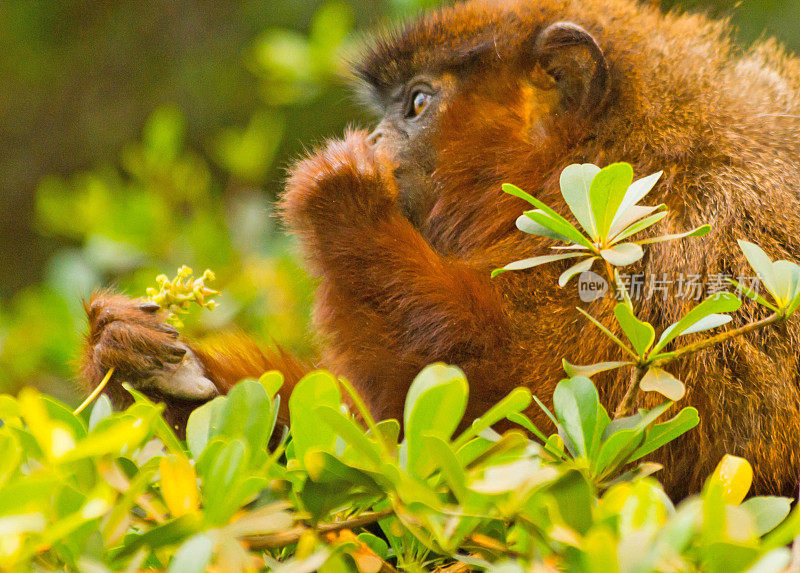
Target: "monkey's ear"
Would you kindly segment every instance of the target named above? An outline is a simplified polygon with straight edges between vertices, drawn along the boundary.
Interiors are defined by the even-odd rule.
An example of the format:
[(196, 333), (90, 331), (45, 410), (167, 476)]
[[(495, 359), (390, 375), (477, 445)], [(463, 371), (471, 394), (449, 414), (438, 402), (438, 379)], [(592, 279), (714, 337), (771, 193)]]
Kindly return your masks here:
[(561, 100), (566, 108), (576, 111), (582, 111), (590, 114), (598, 110), (606, 97), (608, 89), (608, 64), (602, 50), (593, 36), (583, 28), (571, 22), (559, 22), (551, 25), (541, 32), (535, 43), (535, 50), (539, 63), (554, 79), (561, 93)]

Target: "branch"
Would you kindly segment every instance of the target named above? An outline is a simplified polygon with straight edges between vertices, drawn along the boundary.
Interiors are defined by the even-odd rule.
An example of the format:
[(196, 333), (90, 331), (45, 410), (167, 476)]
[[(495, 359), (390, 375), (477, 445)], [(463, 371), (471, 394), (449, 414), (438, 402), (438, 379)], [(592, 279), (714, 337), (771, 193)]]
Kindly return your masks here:
[(628, 415), (631, 410), (639, 389), (639, 385), (647, 370), (647, 366), (636, 366), (631, 373), (631, 378), (628, 387), (624, 396), (617, 408), (614, 414), (614, 418), (617, 419)]
[(748, 333), (783, 320), (782, 316), (776, 313), (766, 318), (732, 330), (727, 331), (715, 336), (680, 348), (653, 362), (652, 365), (657, 366), (663, 365), (685, 356), (705, 349), (728, 340)]
[(312, 531), (319, 533), (325, 533), (362, 527), (376, 522), (394, 514), (392, 508), (378, 512), (371, 512), (362, 514), (357, 517), (343, 521), (320, 524), (313, 528), (303, 525), (299, 525), (284, 531), (272, 534), (252, 536), (247, 536), (243, 538), (252, 549), (277, 549), (296, 543), (305, 532)]
[(645, 361), (635, 367), (632, 373), (630, 382), (623, 398), (615, 412), (614, 418), (624, 417), (630, 413), (641, 381), (650, 366), (660, 367), (681, 358), (734, 338), (762, 328), (785, 319), (780, 314), (776, 313), (766, 318), (720, 334), (710, 338), (679, 348), (652, 362)]

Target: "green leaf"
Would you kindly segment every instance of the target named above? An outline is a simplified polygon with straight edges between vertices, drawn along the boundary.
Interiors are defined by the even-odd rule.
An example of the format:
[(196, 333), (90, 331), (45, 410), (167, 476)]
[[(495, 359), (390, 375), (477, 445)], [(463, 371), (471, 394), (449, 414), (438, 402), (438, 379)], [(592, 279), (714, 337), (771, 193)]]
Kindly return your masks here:
[(130, 385), (126, 383), (122, 385), (134, 398), (135, 404), (128, 409), (127, 413), (138, 415), (144, 419), (152, 419), (152, 429), (156, 435), (172, 453), (183, 453), (183, 446), (176, 436), (172, 428), (166, 423), (161, 414), (164, 409), (165, 405), (155, 403), (142, 393), (136, 390)]
[(511, 430), (506, 432), (496, 441), (491, 441), (481, 437), (472, 440), (456, 451), (456, 456), (461, 465), (471, 470), (483, 466), (502, 463), (507, 463), (519, 458), (530, 444), (526, 435), (520, 431)]
[(74, 414), (72, 410), (51, 396), (43, 395), (42, 399), (48, 415), (52, 420), (56, 420), (61, 422), (68, 427), (71, 432), (76, 439), (83, 439), (87, 434), (86, 426), (83, 419)]
[(597, 230), (592, 213), (590, 197), (590, 188), (592, 180), (600, 172), (600, 168), (591, 164), (573, 164), (563, 170), (560, 177), (560, 187), (562, 195), (577, 221), (594, 241), (598, 240)]
[(758, 245), (744, 240), (738, 240), (737, 242), (751, 267), (755, 270), (758, 276), (769, 292), (774, 295), (777, 291), (776, 280), (774, 274), (772, 261)]
[(264, 388), (270, 399), (274, 399), (284, 382), (284, 378), (282, 373), (276, 370), (265, 372), (258, 380), (258, 381)]
[(515, 225), (519, 230), (528, 234), (536, 235), (559, 241), (569, 242), (569, 238), (554, 232), (534, 221), (529, 216), (522, 214), (516, 220)]
[(513, 390), (481, 416), (473, 421), (470, 427), (459, 436), (455, 442), (455, 447), (458, 448), (476, 435), (478, 435), (486, 429), (514, 413), (520, 412), (524, 410), (530, 405), (532, 398), (530, 390), (524, 387), (518, 387)]
[(93, 430), (99, 422), (111, 416), (113, 409), (110, 400), (106, 394), (101, 394), (97, 399), (92, 408), (88, 425), (89, 431)]
[(4, 486), (0, 502), (0, 515), (19, 514), (31, 511), (41, 511), (41, 507), (49, 507), (52, 503), (53, 492), (62, 484), (56, 476), (45, 476), (40, 473), (28, 476), (24, 479), (11, 481)]
[(585, 316), (607, 336), (621, 348), (635, 359), (638, 359), (637, 354), (601, 323), (582, 309), (578, 307), (575, 309)]
[(760, 304), (776, 312), (778, 311), (778, 308), (773, 305), (748, 287), (731, 278), (725, 279), (734, 286), (748, 298), (756, 301)]
[(16, 400), (12, 396), (5, 394), (0, 394), (0, 421), (8, 421), (14, 418), (19, 418), (21, 415), (19, 406)]
[(418, 477), (425, 477), (429, 471), (432, 461), (432, 456), (425, 446), (425, 435), (436, 436), (448, 441), (464, 415), (468, 396), (468, 386), (464, 374), (459, 368), (441, 363), (436, 363), (424, 368), (412, 383), (407, 395), (404, 412), (405, 441), (407, 445), (407, 461), (409, 473)]
[(756, 534), (760, 537), (771, 531), (779, 525), (788, 515), (791, 509), (792, 499), (784, 497), (765, 496), (763, 497), (753, 497), (742, 503), (741, 507), (749, 513), (753, 518), (756, 528)]
[(764, 538), (762, 548), (766, 551), (774, 549), (789, 544), (797, 536), (797, 532), (800, 531), (800, 506), (796, 505), (787, 518)]
[(502, 190), (506, 193), (516, 197), (520, 198), (541, 209), (543, 204), (543, 203), (518, 187), (512, 184), (504, 183), (506, 184), (502, 184)]
[(710, 232), (712, 227), (709, 225), (703, 225), (692, 230), (682, 233), (660, 236), (637, 241), (637, 244), (642, 245), (651, 244), (684, 238), (693, 237), (700, 237), (704, 236)]
[(423, 438), (424, 445), (431, 451), (436, 464), (441, 470), (442, 474), (457, 500), (462, 506), (466, 504), (468, 499), (469, 493), (467, 489), (467, 480), (464, 468), (459, 462), (451, 446), (439, 437), (426, 434)]
[(655, 186), (663, 174), (663, 171), (661, 171), (635, 181), (629, 186), (622, 201), (618, 210), (616, 220), (621, 219), (625, 214), (648, 194)]
[(657, 344), (655, 345), (654, 352), (658, 352), (678, 336), (684, 334), (686, 330), (707, 317), (714, 314), (732, 312), (741, 307), (741, 300), (731, 293), (719, 293), (706, 299), (687, 313), (681, 320), (667, 328), (662, 334)]
[(602, 444), (594, 465), (597, 474), (602, 474), (628, 463), (630, 456), (642, 442), (644, 438), (644, 432), (637, 428), (618, 430), (606, 439)]
[(758, 550), (750, 545), (745, 545), (729, 542), (716, 541), (704, 547), (704, 559), (700, 570), (709, 573), (728, 573), (732, 571), (742, 571), (749, 565), (753, 563), (759, 554)]
[(590, 457), (595, 449), (600, 435), (605, 428), (598, 430), (599, 422), (598, 418), (599, 400), (596, 388), (588, 378), (576, 377), (560, 381), (556, 387), (553, 397), (555, 415), (564, 431), (575, 447), (578, 454), (585, 457)]
[(250, 379), (241, 381), (232, 388), (227, 395), (219, 421), (219, 430), (216, 435), (224, 435), (233, 438), (244, 438), (248, 445), (251, 453), (265, 451), (272, 432), (273, 417), (271, 401), (264, 387), (258, 381)]
[(615, 306), (614, 313), (617, 320), (626, 336), (639, 356), (644, 356), (651, 347), (655, 339), (655, 332), (653, 327), (649, 323), (641, 321), (633, 315), (632, 311), (625, 303), (620, 303)]
[(618, 573), (620, 566), (618, 552), (618, 543), (616, 537), (609, 528), (592, 528), (584, 540), (581, 548), (583, 553), (582, 557), (581, 570), (587, 573)]
[(208, 565), (210, 564), (213, 553), (214, 543), (211, 537), (205, 533), (199, 533), (185, 541), (176, 552), (167, 570), (168, 573), (202, 573), (207, 570)]
[(344, 415), (339, 409), (335, 409), (329, 406), (318, 406), (313, 411), (315, 418), (324, 422), (321, 428), (334, 437), (338, 436), (360, 453), (367, 462), (374, 467), (380, 466), (381, 460), (381, 451), (378, 444), (367, 436), (366, 432), (361, 428), (350, 418)]
[(224, 408), (226, 397), (219, 396), (200, 406), (192, 411), (188, 419), (186, 429), (186, 440), (190, 451), (195, 459), (199, 458), (205, 449), (208, 441), (218, 433), (218, 427), (212, 426), (212, 421), (219, 419)]
[(644, 254), (643, 249), (638, 245), (634, 243), (623, 243), (600, 251), (600, 255), (608, 262), (615, 266), (622, 267), (630, 265), (640, 260)]
[(615, 219), (609, 232), (609, 237), (615, 237), (638, 221), (652, 215), (658, 211), (662, 212), (666, 215), (666, 206), (663, 204), (654, 206), (642, 206), (636, 205), (629, 208), (626, 212), (620, 211)]
[(726, 324), (732, 320), (731, 315), (713, 314), (703, 318), (682, 332), (681, 335), (687, 335), (702, 332), (713, 329)]
[(612, 223), (633, 180), (633, 170), (630, 164), (624, 163), (614, 163), (600, 170), (592, 180), (590, 188), (590, 193), (592, 212), (597, 229), (598, 236), (603, 239), (608, 236)]
[(780, 260), (773, 263), (773, 271), (777, 289), (778, 289), (777, 295), (781, 303), (781, 308), (787, 308), (798, 295), (798, 285), (800, 282), (800, 266), (792, 262)]
[(513, 423), (517, 424), (531, 432), (544, 443), (547, 441), (547, 437), (525, 414), (519, 413), (512, 413), (507, 416), (507, 419)]
[(204, 506), (206, 519), (210, 525), (221, 525), (227, 522), (239, 506), (238, 500), (232, 497), (232, 492), (246, 476), (248, 457), (247, 445), (243, 439), (232, 439), (222, 445), (208, 465), (208, 473), (204, 476), (203, 483)]
[(558, 217), (551, 216), (541, 210), (524, 211), (524, 215), (528, 217), (536, 223), (556, 234), (567, 238), (567, 242), (587, 247), (592, 249), (592, 244), (581, 232), (565, 219), (559, 215)]
[(573, 276), (588, 271), (599, 257), (590, 257), (573, 265), (561, 274), (558, 281), (559, 286), (563, 288)]
[(508, 271), (523, 270), (535, 267), (544, 264), (560, 260), (572, 258), (583, 257), (587, 255), (584, 253), (568, 253), (570, 254), (547, 255), (534, 257), (517, 261), (510, 263), (503, 267), (492, 271), (491, 276), (493, 278), (502, 273)]
[(785, 316), (790, 316), (794, 314), (800, 306), (800, 292), (799, 290), (795, 297), (789, 301), (785, 308)]
[[(592, 246), (576, 228), (563, 217), (556, 212), (541, 201), (535, 198), (513, 185), (509, 184), (503, 184), (502, 188), (504, 192), (523, 199), (534, 205), (540, 211), (546, 215), (551, 219), (558, 222), (563, 226), (568, 227), (572, 229), (571, 234), (577, 234), (577, 243), (584, 244), (587, 246)], [(530, 211), (525, 213), (530, 213)]]
[(550, 482), (559, 477), (559, 471), (554, 467), (541, 464), (539, 460), (523, 457), (506, 463), (494, 464), (486, 468), (481, 479), (473, 481), (469, 486), (472, 491), (490, 495), (498, 494), (518, 490), (527, 483), (534, 485), (540, 485)]
[(553, 414), (550, 410), (537, 396), (533, 395), (533, 400), (552, 422), (556, 428), (558, 426), (558, 422)]
[(379, 432), (383, 437), (384, 442), (388, 444), (392, 444), (396, 445), (399, 439), (400, 431), (400, 423), (394, 419), (386, 419), (377, 423), (377, 427)]
[(311, 479), (316, 482), (325, 483), (335, 482), (346, 483), (350, 486), (356, 485), (376, 491), (380, 491), (375, 481), (368, 473), (342, 463), (338, 458), (328, 453), (315, 450), (309, 450), (304, 459), (304, 465)]
[(664, 173), (662, 170), (637, 180), (630, 184), (624, 198), (622, 199), (622, 203), (619, 207), (619, 212), (624, 213), (643, 199), (652, 191), (656, 184)]
[[(666, 210), (662, 210), (640, 220), (623, 229), (612, 237), (613, 239), (610, 244), (614, 245), (654, 225), (666, 217), (668, 213)], [(658, 206), (661, 207), (667, 208), (664, 206)]]
[(784, 573), (790, 564), (792, 559), (792, 554), (790, 550), (784, 547), (780, 547), (767, 553), (747, 569), (745, 573)]
[(389, 559), (388, 544), (384, 540), (368, 532), (363, 532), (357, 536), (359, 540), (366, 545), (379, 557), (384, 560)]
[(562, 359), (562, 364), (566, 374), (570, 377), (581, 376), (589, 378), (599, 373), (626, 366), (632, 365), (632, 362), (616, 361), (618, 362), (604, 362), (591, 365), (583, 365), (585, 366), (571, 364), (566, 359)]
[(640, 382), (640, 389), (646, 392), (654, 391), (659, 393), (673, 401), (678, 401), (685, 395), (685, 387), (682, 382), (661, 368), (651, 367), (644, 376)]
[(322, 405), (331, 407), (336, 410), (341, 406), (341, 393), (338, 382), (330, 373), (322, 371), (316, 371), (305, 376), (297, 383), (289, 399), (290, 418), (292, 422), (292, 436), (296, 458), (301, 461), (309, 449), (313, 448), (333, 454), (336, 440), (336, 435), (330, 432), (329, 428), (323, 424), (319, 424), (315, 408)]
[(693, 428), (699, 424), (699, 418), (697, 410), (692, 407), (687, 407), (682, 409), (676, 416), (669, 420), (659, 424), (655, 424), (648, 432), (645, 441), (631, 456), (629, 461), (635, 461), (645, 456), (673, 440)]
[(13, 434), (4, 433), (0, 433), (0, 489), (15, 474), (22, 459), (22, 451), (20, 446)]
[(75, 447), (63, 455), (61, 461), (71, 461), (83, 458), (91, 458), (109, 455), (119, 456), (123, 451), (130, 451), (141, 444), (150, 432), (150, 424), (152, 420), (144, 420), (130, 416), (111, 420), (109, 424), (97, 428), (85, 438), (76, 443)]
[(549, 489), (553, 496), (560, 514), (566, 525), (581, 534), (585, 534), (592, 525), (592, 508), (595, 503), (595, 497), (591, 486), (581, 472), (575, 470), (571, 470), (553, 484)]

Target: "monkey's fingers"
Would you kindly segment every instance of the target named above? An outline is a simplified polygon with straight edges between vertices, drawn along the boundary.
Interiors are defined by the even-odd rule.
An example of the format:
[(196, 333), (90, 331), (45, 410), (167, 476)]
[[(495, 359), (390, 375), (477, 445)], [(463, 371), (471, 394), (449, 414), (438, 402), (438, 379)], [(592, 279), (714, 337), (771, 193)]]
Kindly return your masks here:
[(115, 322), (105, 328), (94, 350), (95, 359), (103, 371), (113, 367), (117, 373), (117, 383), (127, 382), (141, 390), (153, 389), (166, 396), (171, 396), (184, 400), (208, 400), (217, 394), (216, 386), (205, 375), (202, 366), (188, 345), (170, 333), (129, 323)]

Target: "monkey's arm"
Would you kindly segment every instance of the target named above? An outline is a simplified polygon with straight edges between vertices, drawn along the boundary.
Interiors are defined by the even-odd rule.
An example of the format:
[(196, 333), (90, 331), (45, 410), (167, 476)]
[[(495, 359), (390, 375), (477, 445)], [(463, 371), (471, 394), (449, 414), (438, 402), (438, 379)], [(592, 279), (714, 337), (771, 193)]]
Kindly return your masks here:
[(279, 370), (284, 374), (285, 380), (280, 418), (286, 422), (286, 400), (294, 384), (308, 370), (299, 360), (280, 349), (272, 350), (264, 348), (243, 334), (222, 335), (206, 341), (190, 342), (179, 337), (176, 330), (164, 322), (164, 313), (157, 305), (144, 299), (130, 299), (118, 294), (102, 293), (94, 296), (87, 308), (89, 331), (82, 355), (82, 383), (87, 391), (96, 388), (110, 368), (114, 368), (114, 372), (105, 390), (116, 407), (124, 407), (131, 403), (131, 398), (121, 385), (126, 382), (156, 400), (166, 404), (165, 416), (171, 424), (183, 429), (189, 414), (194, 408), (217, 395), (226, 393), (235, 383), (244, 378), (256, 378), (270, 370)]
[(325, 364), (365, 389), (376, 412), (396, 416), (401, 409), (407, 384), (423, 365), (440, 360), (460, 364), (475, 385), (481, 384), (504, 358), (508, 327), (500, 296), (491, 284), (488, 272), (481, 272), (458, 260), (442, 257), (432, 249), (396, 206), (394, 184), (388, 168), (373, 158), (362, 133), (349, 133), (344, 141), (330, 143), (327, 148), (300, 162), (293, 172), (283, 199), (283, 214), (288, 225), (297, 234), (314, 273), (323, 278), (317, 294), (317, 320), (323, 335), (327, 335)]

